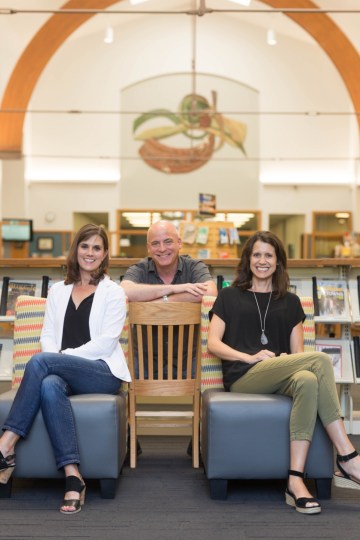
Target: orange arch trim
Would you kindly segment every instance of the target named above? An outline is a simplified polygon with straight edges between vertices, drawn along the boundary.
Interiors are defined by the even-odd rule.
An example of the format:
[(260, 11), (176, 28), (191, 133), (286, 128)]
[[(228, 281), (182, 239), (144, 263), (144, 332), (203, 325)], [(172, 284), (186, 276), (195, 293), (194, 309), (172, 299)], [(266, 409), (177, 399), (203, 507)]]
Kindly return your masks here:
[[(49, 61), (56, 51), (75, 30), (95, 14), (54, 14), (40, 29), (26, 48), (19, 59), (12, 73), (4, 93), (0, 111), (0, 158), (20, 157), (22, 148), (23, 127), (27, 107), (39, 77)], [(286, 15), (297, 23), (314, 38), (330, 58), (341, 76), (351, 98), (355, 111), (360, 111), (360, 55), (347, 37), (337, 25), (324, 13), (315, 14), (311, 13), (292, 13)], [(71, 0), (64, 4), (63, 9), (106, 9), (119, 0)], [(299, 0), (290, 4), (289, 0), (262, 0), (265, 4), (278, 9), (289, 7), (308, 8), (317, 8), (316, 4), (309, 0)], [(360, 127), (360, 116), (357, 121)]]

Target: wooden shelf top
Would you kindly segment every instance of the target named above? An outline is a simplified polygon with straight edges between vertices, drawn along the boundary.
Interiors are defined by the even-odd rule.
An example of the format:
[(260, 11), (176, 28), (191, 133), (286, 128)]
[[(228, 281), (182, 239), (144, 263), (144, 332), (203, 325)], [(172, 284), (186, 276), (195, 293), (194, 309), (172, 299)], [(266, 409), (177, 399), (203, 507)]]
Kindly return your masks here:
[[(64, 256), (57, 258), (0, 258), (0, 268), (59, 268), (64, 267), (66, 260)], [(340, 266), (360, 268), (360, 258), (326, 258), (322, 259), (288, 259), (288, 268), (336, 267)], [(203, 259), (204, 263), (211, 267), (226, 267), (233, 268), (237, 266), (239, 258), (225, 258), (223, 259)], [(126, 268), (140, 260), (140, 258), (110, 258), (110, 268)]]

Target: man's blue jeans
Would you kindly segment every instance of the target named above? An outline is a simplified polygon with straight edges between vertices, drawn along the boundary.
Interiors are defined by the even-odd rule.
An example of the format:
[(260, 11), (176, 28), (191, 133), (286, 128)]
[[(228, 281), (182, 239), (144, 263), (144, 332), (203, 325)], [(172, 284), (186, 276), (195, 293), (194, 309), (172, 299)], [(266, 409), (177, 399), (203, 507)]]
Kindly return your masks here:
[[(107, 364), (101, 359), (93, 361), (79, 357), (56, 353), (40, 353), (33, 356), (26, 366), (22, 382), (17, 392), (10, 412), (2, 430), (9, 430), (26, 439), (37, 413), (41, 409), (45, 425), (47, 429), (55, 455), (56, 465), (58, 469), (73, 463), (80, 464), (80, 459), (72, 408), (68, 396), (80, 394), (98, 393), (109, 394), (117, 394), (122, 382), (112, 374)], [(94, 426), (94, 437), (96, 437), (96, 426)]]

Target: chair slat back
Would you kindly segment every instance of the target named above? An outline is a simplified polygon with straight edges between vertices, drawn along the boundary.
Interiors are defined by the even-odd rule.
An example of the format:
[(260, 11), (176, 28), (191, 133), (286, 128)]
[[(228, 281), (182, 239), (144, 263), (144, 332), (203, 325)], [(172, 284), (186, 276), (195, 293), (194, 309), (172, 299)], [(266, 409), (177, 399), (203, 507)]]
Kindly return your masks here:
[[(202, 301), (201, 312), (201, 393), (208, 389), (224, 389), (221, 360), (209, 352), (207, 347), (209, 326), (210, 324), (209, 313), (217, 297), (209, 296), (205, 296)], [(315, 350), (315, 334), (314, 311), (314, 306), (312, 297), (299, 297), (306, 316), (303, 326), (304, 336), (304, 351), (307, 352)]]
[[(164, 382), (191, 380), (195, 379), (193, 360), (195, 351), (195, 364), (199, 348), (201, 307), (199, 303), (180, 302), (176, 303), (146, 302), (129, 302), (129, 321), (132, 328), (130, 335), (130, 359), (129, 364), (133, 380), (144, 381), (144, 384), (136, 386), (139, 390), (149, 386), (154, 382), (154, 389), (161, 388), (161, 396), (165, 391), (172, 395), (176, 390), (170, 385), (160, 384), (160, 380)], [(193, 385), (183, 385), (183, 388), (193, 387)], [(159, 395), (155, 389), (152, 395)], [(153, 392), (149, 388), (146, 392)]]

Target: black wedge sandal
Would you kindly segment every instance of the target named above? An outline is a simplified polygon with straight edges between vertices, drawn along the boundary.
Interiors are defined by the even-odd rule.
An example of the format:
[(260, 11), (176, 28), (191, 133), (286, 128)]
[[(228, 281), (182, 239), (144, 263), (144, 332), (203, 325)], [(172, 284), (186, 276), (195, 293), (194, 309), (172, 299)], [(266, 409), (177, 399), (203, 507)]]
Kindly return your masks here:
[(360, 482), (349, 475), (343, 468), (340, 464), (340, 462), (347, 462), (359, 455), (357, 451), (355, 451), (345, 456), (337, 455), (336, 463), (341, 475), (334, 473), (333, 477), (334, 483), (336, 487), (360, 490)]
[(10, 478), (10, 477), (14, 470), (15, 466), (15, 454), (12, 454), (6, 457), (5, 458), (0, 450), (0, 483), (2, 484), (6, 484)]
[[(72, 476), (66, 476), (65, 492), (74, 491), (79, 493), (80, 497), (79, 499), (64, 499), (62, 504), (60, 508), (60, 512), (67, 515), (70, 514), (74, 514), (80, 512), (81, 508), (84, 504), (85, 500), (85, 496), (86, 486), (82, 479), (72, 475)], [(74, 510), (70, 510), (66, 511), (61, 508), (65, 506), (66, 507), (74, 507)]]
[[(317, 514), (321, 512), (321, 507), (319, 502), (317, 499), (313, 498), (304, 497), (296, 499), (293, 493), (291, 493), (287, 487), (285, 492), (285, 496), (286, 504), (290, 505), (290, 506), (294, 507), (297, 512), (305, 514)], [(289, 470), (288, 473), (289, 475), (301, 477), (303, 480), (305, 475), (301, 472), (293, 470)], [(305, 506), (309, 503), (316, 503), (316, 506)]]

